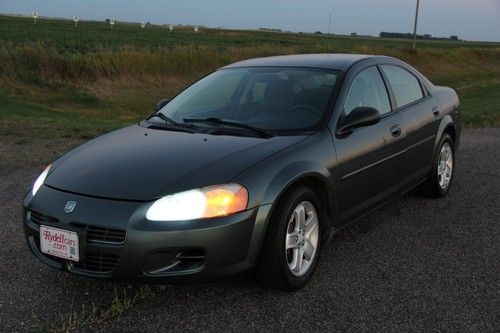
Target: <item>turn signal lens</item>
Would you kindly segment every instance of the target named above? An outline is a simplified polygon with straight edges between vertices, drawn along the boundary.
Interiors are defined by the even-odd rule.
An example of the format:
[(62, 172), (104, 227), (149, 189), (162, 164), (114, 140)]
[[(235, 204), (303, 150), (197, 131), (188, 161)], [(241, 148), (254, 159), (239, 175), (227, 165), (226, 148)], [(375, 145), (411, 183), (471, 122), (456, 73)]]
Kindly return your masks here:
[(204, 218), (209, 218), (230, 215), (245, 210), (248, 203), (248, 192), (245, 187), (238, 184), (226, 184), (224, 185), (214, 186), (182, 192), (164, 197), (156, 201), (148, 210), (146, 214), (146, 219), (154, 221), (162, 221), (185, 220)]
[(210, 188), (206, 188), (204, 192), (206, 200), (206, 204), (203, 216), (207, 218), (211, 217), (228, 215), (237, 212), (245, 210), (248, 202), (248, 192), (244, 187), (234, 184), (236, 185), (228, 185)]

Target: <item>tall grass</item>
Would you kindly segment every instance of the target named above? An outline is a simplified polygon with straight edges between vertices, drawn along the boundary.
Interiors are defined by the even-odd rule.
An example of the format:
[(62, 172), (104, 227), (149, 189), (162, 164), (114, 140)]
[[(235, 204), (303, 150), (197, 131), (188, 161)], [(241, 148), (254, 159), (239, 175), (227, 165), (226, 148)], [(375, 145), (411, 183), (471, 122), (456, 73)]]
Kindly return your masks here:
[(483, 71), (500, 71), (500, 43), (436, 41), (418, 41), (419, 49), (416, 53), (409, 50), (411, 41), (402, 39), (354, 38), (343, 36), (325, 36), (321, 35), (204, 29), (199, 33), (193, 33), (192, 29), (176, 27), (173, 33), (161, 26), (151, 26), (141, 30), (137, 25), (120, 23), (112, 30), (103, 22), (82, 22), (76, 28), (71, 21), (53, 20), (40, 20), (35, 26), (31, 19), (0, 16), (0, 76), (38, 85), (55, 82), (95, 81), (101, 79), (139, 78), (145, 76), (186, 75), (206, 73), (232, 62), (248, 58), (284, 54), (309, 53), (358, 53), (390, 55), (405, 60), (427, 74), (442, 76), (450, 72)]
[(116, 50), (101, 48), (87, 53), (64, 53), (54, 48), (48, 47), (39, 42), (11, 47), (0, 44), (0, 75), (30, 83), (38, 84), (42, 82), (112, 79), (127, 77), (139, 77), (147, 75), (199, 74), (208, 72), (229, 63), (248, 58), (282, 54), (309, 53), (324, 53), (329, 52), (379, 54), (394, 56), (412, 64), (424, 72), (435, 75), (457, 72), (461, 73), (469, 70), (500, 71), (500, 49), (475, 49), (465, 48), (443, 49), (426, 49), (413, 52), (407, 50), (378, 47), (374, 48), (364, 46), (336, 47), (327, 45), (287, 46), (263, 45), (251, 48), (225, 47), (202, 45), (183, 46), (167, 49), (145, 49), (124, 45)]

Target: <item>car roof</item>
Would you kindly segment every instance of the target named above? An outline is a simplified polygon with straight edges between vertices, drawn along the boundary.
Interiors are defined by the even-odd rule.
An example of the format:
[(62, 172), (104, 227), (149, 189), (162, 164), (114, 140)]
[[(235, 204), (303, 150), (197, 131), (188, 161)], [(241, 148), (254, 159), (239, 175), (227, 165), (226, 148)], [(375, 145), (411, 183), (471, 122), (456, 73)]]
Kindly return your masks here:
[(300, 54), (296, 55), (290, 55), (266, 57), (250, 59), (237, 62), (224, 67), (222, 68), (254, 67), (304, 67), (330, 69), (344, 71), (348, 70), (350, 66), (362, 60), (371, 58), (375, 58), (378, 56), (358, 54)]

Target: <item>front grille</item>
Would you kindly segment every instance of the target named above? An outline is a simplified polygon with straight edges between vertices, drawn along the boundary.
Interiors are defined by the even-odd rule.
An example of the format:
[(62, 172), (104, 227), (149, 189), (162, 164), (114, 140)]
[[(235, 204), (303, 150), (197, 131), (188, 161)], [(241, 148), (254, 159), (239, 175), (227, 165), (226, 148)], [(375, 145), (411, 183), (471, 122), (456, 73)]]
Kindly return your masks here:
[(72, 262), (71, 265), (76, 268), (82, 270), (95, 272), (100, 273), (111, 273), (116, 266), (120, 256), (100, 253), (85, 253), (85, 259), (81, 261), (77, 262)]
[(90, 225), (75, 223), (71, 223), (71, 225), (75, 226), (82, 229), (86, 230), (87, 242), (103, 242), (117, 244), (122, 244), (125, 242), (126, 234), (126, 230), (115, 229)]
[[(32, 231), (31, 234), (38, 251), (44, 256), (49, 259), (60, 263), (67, 264), (69, 268), (75, 268), (81, 271), (92, 273), (109, 274), (115, 269), (120, 257), (119, 255), (126, 238), (126, 230), (102, 227), (80, 223), (70, 223), (70, 225), (86, 232), (86, 244), (92, 244), (92, 247), (87, 246), (84, 256), (79, 262), (70, 261), (41, 253), (39, 232), (31, 227)], [(37, 226), (44, 223), (52, 223), (59, 222), (59, 219), (30, 210), (28, 216), (31, 222)], [(109, 254), (110, 248), (106, 247), (106, 253), (99, 251), (99, 243), (106, 243), (114, 246), (116, 254)]]
[(40, 240), (39, 233), (34, 233), (33, 236), (32, 236), (35, 243), (38, 249), (40, 250)]
[(37, 225), (39, 225), (45, 222), (46, 223), (56, 223), (60, 221), (56, 218), (51, 217), (40, 213), (35, 211), (30, 211), (30, 221)]

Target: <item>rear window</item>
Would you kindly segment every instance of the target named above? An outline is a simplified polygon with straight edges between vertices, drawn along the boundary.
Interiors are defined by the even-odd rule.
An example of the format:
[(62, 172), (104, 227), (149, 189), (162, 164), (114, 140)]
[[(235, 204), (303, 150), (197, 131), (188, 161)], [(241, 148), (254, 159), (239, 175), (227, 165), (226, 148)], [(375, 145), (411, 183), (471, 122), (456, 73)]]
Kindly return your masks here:
[(383, 65), (382, 67), (392, 89), (396, 102), (396, 107), (401, 107), (411, 103), (420, 99), (424, 97), (420, 83), (416, 77), (408, 71), (404, 69), (397, 66), (387, 65)]

